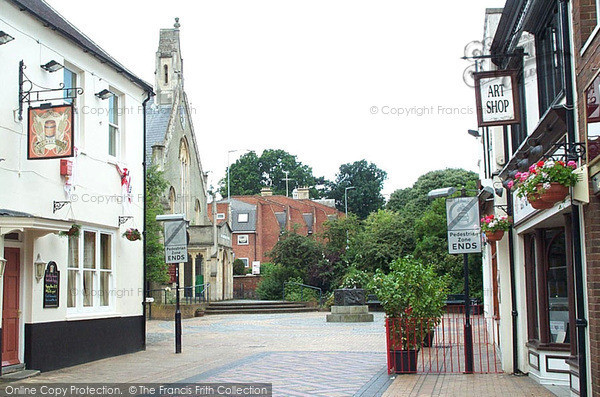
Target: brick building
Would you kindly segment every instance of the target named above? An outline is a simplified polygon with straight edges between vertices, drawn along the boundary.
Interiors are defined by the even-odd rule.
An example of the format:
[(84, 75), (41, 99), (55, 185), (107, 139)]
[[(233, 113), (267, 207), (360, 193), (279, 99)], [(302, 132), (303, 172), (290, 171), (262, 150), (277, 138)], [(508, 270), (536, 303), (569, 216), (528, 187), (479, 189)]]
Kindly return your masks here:
[(589, 334), (589, 367), (588, 371), (591, 382), (591, 395), (600, 396), (600, 229), (600, 202), (598, 188), (598, 181), (600, 177), (600, 69), (600, 0), (573, 0), (572, 5), (573, 31), (577, 103), (581, 105), (577, 107), (579, 141), (587, 143), (587, 157), (585, 158), (588, 168), (590, 187), (591, 194), (589, 204), (583, 208), (583, 213), (585, 229), (585, 250), (587, 270), (587, 290)]
[[(230, 221), (233, 234), (232, 243), (235, 258), (242, 259), (249, 268), (253, 262), (270, 262), (267, 253), (274, 247), (283, 231), (295, 229), (299, 234), (310, 235), (316, 235), (323, 230), (323, 222), (340, 217), (343, 214), (333, 207), (309, 199), (308, 189), (299, 188), (294, 198), (283, 196), (273, 195), (270, 189), (264, 188), (260, 196), (233, 196), (230, 200), (217, 203), (216, 218), (222, 222)], [(211, 205), (209, 205), (211, 217), (213, 213)]]

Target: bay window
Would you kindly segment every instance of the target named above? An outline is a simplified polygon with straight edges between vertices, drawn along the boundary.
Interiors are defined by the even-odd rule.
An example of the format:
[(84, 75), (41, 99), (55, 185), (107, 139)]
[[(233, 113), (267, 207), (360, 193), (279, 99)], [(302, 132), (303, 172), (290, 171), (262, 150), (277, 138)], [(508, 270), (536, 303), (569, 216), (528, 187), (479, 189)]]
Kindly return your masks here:
[(70, 236), (68, 243), (69, 254), (68, 261), (67, 283), (68, 287), (67, 306), (71, 311), (83, 311), (106, 310), (113, 304), (111, 291), (113, 280), (113, 234), (94, 230), (84, 230), (80, 236)]

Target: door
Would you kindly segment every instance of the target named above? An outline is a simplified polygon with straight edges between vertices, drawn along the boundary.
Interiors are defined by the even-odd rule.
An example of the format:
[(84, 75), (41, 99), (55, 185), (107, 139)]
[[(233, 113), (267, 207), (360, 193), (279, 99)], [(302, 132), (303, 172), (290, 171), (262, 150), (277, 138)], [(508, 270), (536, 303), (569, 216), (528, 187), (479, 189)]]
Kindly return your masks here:
[(2, 366), (13, 365), (19, 363), (19, 297), (20, 275), (20, 254), (19, 249), (13, 248), (5, 248), (4, 254), (7, 261), (4, 274), (3, 304), (2, 319)]

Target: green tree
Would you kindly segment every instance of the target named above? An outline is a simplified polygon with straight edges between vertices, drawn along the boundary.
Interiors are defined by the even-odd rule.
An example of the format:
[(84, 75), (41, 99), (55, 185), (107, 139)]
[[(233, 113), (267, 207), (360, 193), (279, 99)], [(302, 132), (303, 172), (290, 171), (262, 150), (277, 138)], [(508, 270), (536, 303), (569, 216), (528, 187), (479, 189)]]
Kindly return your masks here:
[(387, 271), (391, 262), (396, 259), (413, 251), (407, 250), (406, 247), (413, 247), (412, 234), (405, 226), (406, 221), (399, 213), (388, 210), (380, 210), (370, 214), (364, 222), (363, 226), (354, 238), (350, 238), (350, 246), (348, 254), (354, 264), (358, 269), (373, 273), (377, 269), (381, 269)]
[[(321, 198), (324, 194), (324, 189), (318, 187), (327, 185), (327, 181), (322, 177), (315, 177), (311, 167), (298, 161), (296, 156), (280, 149), (267, 149), (259, 156), (253, 151), (246, 153), (230, 166), (229, 174), (231, 195), (258, 195), (263, 187), (271, 187), (275, 195), (286, 195), (286, 179), (289, 179), (287, 186), (290, 194), (295, 187), (311, 187), (311, 198)], [(220, 194), (225, 197), (227, 193), (227, 176), (220, 181)]]
[(162, 231), (160, 223), (156, 221), (156, 216), (165, 213), (160, 199), (168, 186), (167, 181), (163, 178), (163, 173), (159, 171), (155, 165), (147, 169), (146, 176), (146, 197), (147, 203), (145, 240), (146, 238), (146, 276), (148, 281), (159, 283), (165, 283), (169, 281), (169, 278), (164, 256), (164, 247), (161, 241)]
[(309, 267), (313, 266), (323, 259), (323, 248), (321, 243), (311, 237), (301, 235), (293, 231), (286, 231), (281, 235), (279, 240), (271, 251), (266, 255), (271, 258), (274, 263), (282, 265), (286, 269), (294, 276), (300, 277), (306, 281), (307, 272)]
[(354, 213), (361, 219), (365, 219), (370, 213), (383, 208), (385, 203), (385, 199), (381, 193), (385, 179), (387, 178), (387, 173), (379, 168), (373, 163), (369, 163), (365, 160), (356, 161), (356, 162), (341, 165), (335, 181), (330, 184), (329, 198), (335, 199), (338, 210), (345, 211), (345, 192), (347, 187), (353, 187), (354, 189), (348, 190), (348, 211)]

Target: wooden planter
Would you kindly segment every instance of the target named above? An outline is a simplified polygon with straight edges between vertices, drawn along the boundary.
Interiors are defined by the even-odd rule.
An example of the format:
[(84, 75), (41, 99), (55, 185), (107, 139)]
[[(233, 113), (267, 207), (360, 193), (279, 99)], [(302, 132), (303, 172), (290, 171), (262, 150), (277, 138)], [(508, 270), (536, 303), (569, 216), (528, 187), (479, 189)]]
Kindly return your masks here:
[(503, 230), (499, 230), (494, 232), (488, 231), (485, 232), (487, 240), (491, 242), (493, 242), (500, 241), (503, 237), (505, 232)]

